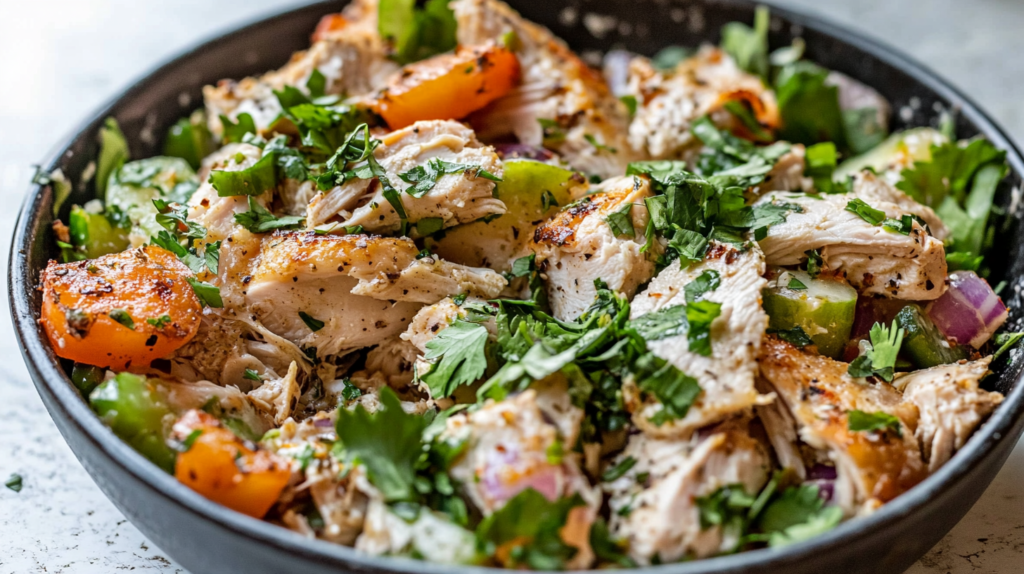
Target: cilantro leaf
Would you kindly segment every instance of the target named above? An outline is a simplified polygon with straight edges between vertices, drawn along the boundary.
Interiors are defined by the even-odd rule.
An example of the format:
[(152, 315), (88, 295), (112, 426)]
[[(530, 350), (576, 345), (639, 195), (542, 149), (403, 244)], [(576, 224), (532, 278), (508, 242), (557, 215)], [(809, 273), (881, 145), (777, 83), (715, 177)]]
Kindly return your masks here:
[(824, 265), (824, 261), (820, 254), (819, 250), (808, 250), (804, 252), (807, 257), (806, 269), (808, 273), (812, 278), (816, 278), (821, 272)]
[(223, 308), (223, 301), (221, 297), (219, 288), (215, 286), (190, 277), (185, 279), (190, 285), (203, 306), (208, 306), (214, 308)]
[(783, 546), (807, 539), (834, 528), (842, 519), (842, 510), (836, 506), (826, 506), (819, 493), (819, 486), (811, 484), (806, 484), (788, 488), (768, 504), (760, 515), (758, 522), (759, 529), (767, 535), (769, 546), (776, 547)]
[(913, 166), (901, 170), (901, 180), (895, 186), (919, 202), (932, 207), (940, 206), (948, 194), (952, 195), (960, 204), (964, 201), (968, 186), (982, 167), (989, 164), (1003, 164), (1005, 160), (1005, 152), (999, 150), (985, 139), (979, 136), (963, 144), (952, 142), (930, 146), (930, 161), (915, 161)]
[(860, 217), (865, 221), (872, 225), (879, 225), (885, 221), (886, 217), (883, 211), (873, 208), (861, 199), (855, 198), (847, 203), (845, 210), (854, 213)]
[(240, 113), (236, 119), (237, 123), (223, 115), (219, 116), (223, 128), (222, 135), (223, 143), (241, 142), (246, 134), (257, 134), (258, 132), (254, 121), (251, 115), (247, 113)]
[(234, 214), (234, 221), (252, 233), (265, 233), (280, 229), (294, 229), (300, 226), (305, 219), (301, 216), (286, 216), (278, 218), (257, 202), (253, 197), (248, 196), (249, 211)]
[(617, 149), (601, 143), (596, 139), (596, 137), (590, 134), (584, 134), (584, 139), (593, 147), (600, 152), (605, 152), (613, 154), (617, 153)]
[(737, 65), (744, 71), (757, 75), (763, 78), (767, 78), (769, 69), (768, 54), (768, 32), (770, 16), (768, 8), (764, 6), (758, 6), (755, 12), (753, 28), (739, 22), (729, 22), (721, 28), (721, 48), (735, 60)]
[(277, 182), (277, 176), (275, 166), (275, 154), (264, 154), (256, 163), (249, 167), (238, 171), (216, 170), (211, 171), (208, 179), (220, 197), (224, 197), (244, 195), (259, 195), (276, 186)]
[(701, 529), (705, 530), (717, 526), (739, 532), (745, 529), (748, 515), (751, 508), (755, 502), (755, 497), (747, 494), (742, 484), (731, 484), (719, 488), (711, 494), (695, 498), (694, 502), (699, 512)]
[(592, 525), (589, 538), (590, 544), (597, 558), (601, 561), (616, 564), (623, 568), (635, 568), (637, 564), (627, 553), (627, 545), (624, 541), (613, 538), (604, 519), (599, 516)]
[(123, 309), (113, 309), (107, 314), (110, 318), (131, 330), (134, 330), (134, 321), (128, 312)]
[(627, 456), (614, 465), (605, 470), (601, 476), (601, 481), (606, 482), (612, 482), (623, 476), (636, 465), (637, 459), (631, 456)]
[(250, 368), (246, 368), (244, 372), (243, 378), (247, 380), (251, 380), (257, 382), (262, 382), (262, 378), (258, 372)]
[(20, 492), (23, 487), (23, 478), (20, 474), (12, 473), (9, 477), (4, 483), (7, 488), (15, 492)]
[(654, 396), (661, 403), (663, 408), (650, 418), (651, 422), (659, 426), (669, 421), (685, 417), (690, 407), (702, 391), (696, 379), (684, 373), (663, 359), (657, 357), (650, 352), (636, 360), (636, 369), (640, 374), (635, 376), (638, 389)]
[(511, 275), (515, 278), (526, 276), (530, 274), (535, 269), (535, 260), (536, 254), (530, 254), (530, 255), (519, 258), (514, 261), (511, 267)]
[(721, 314), (721, 304), (714, 302), (703, 300), (686, 305), (686, 314), (689, 325), (688, 338), (688, 351), (707, 357), (712, 355), (711, 336), (711, 323)]
[(913, 216), (905, 214), (899, 219), (886, 218), (882, 223), (882, 226), (888, 230), (905, 235), (909, 235), (913, 228)]
[(870, 342), (865, 352), (854, 360), (848, 367), (848, 373), (852, 376), (858, 378), (872, 376), (877, 376), (888, 382), (893, 380), (896, 361), (903, 339), (903, 330), (898, 326), (898, 322), (894, 320), (890, 328), (876, 322), (869, 332)]
[(422, 435), (430, 421), (422, 416), (405, 413), (397, 396), (389, 387), (383, 387), (380, 392), (381, 408), (372, 414), (359, 404), (352, 410), (339, 408), (336, 426), (337, 435), (347, 460), (360, 463), (366, 468), (369, 480), (382, 494), (386, 502), (407, 501), (415, 499), (416, 463), (424, 452)]
[(705, 270), (696, 278), (684, 286), (684, 292), (686, 303), (693, 303), (700, 299), (706, 293), (716, 290), (720, 284), (720, 274), (714, 270)]
[(574, 508), (585, 504), (579, 493), (551, 502), (532, 487), (524, 490), (508, 501), (505, 505), (483, 520), (477, 528), (476, 534), (481, 547), (487, 548), (492, 555), (497, 548), (513, 543), (514, 547), (508, 554), (511, 563), (504, 566), (524, 565), (536, 570), (550, 570), (563, 569), (566, 562), (576, 554), (577, 550), (563, 541), (560, 532), (565, 525), (570, 511)]
[(628, 326), (635, 330), (645, 341), (653, 341), (688, 333), (689, 327), (686, 313), (687, 305), (676, 305), (662, 308), (656, 311), (644, 314), (630, 321)]
[(482, 325), (457, 318), (450, 326), (439, 332), (437, 336), (426, 344), (427, 352), (423, 357), (428, 360), (440, 359), (422, 379), (428, 385), (432, 397), (437, 398), (448, 397), (460, 386), (472, 384), (487, 372), (487, 352), (488, 330)]
[(809, 336), (800, 326), (796, 326), (791, 329), (786, 330), (780, 329), (768, 329), (767, 333), (772, 334), (776, 334), (780, 339), (789, 343), (799, 348), (802, 348), (813, 343), (812, 339)]
[(305, 86), (313, 98), (318, 98), (324, 96), (326, 92), (326, 77), (315, 67), (311, 72), (309, 77), (306, 82)]
[(616, 237), (626, 236), (631, 238), (635, 236), (635, 231), (631, 214), (633, 206), (632, 202), (625, 202), (621, 207), (608, 215), (604, 220), (609, 226)]
[(848, 422), (848, 430), (856, 432), (887, 431), (886, 430), (892, 431), (897, 437), (902, 437), (902, 429), (900, 419), (893, 415), (880, 411), (869, 413), (858, 410), (851, 410), (847, 412)]
[(807, 290), (808, 286), (794, 276), (790, 278), (786, 288), (793, 290)]
[(775, 83), (776, 96), (783, 126), (779, 134), (780, 139), (809, 145), (826, 141), (845, 143), (845, 129), (842, 112), (839, 103), (837, 87), (826, 82), (829, 71), (807, 61), (799, 61), (783, 67), (776, 76)]
[(146, 319), (146, 323), (158, 329), (162, 329), (168, 325), (172, 322), (171, 316), (165, 314), (157, 318), (150, 318)]

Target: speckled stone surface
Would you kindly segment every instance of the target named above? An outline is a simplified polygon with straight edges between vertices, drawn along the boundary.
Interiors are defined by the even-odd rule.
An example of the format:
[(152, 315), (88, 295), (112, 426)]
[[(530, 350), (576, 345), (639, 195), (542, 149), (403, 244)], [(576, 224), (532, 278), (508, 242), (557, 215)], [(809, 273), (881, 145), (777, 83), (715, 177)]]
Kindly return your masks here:
[[(0, 0), (0, 205), (0, 237), (9, 242), (15, 215), (35, 163), (94, 108), (129, 85), (133, 78), (197, 40), (296, 3), (281, 0), (31, 0)], [(5, 312), (0, 318), (0, 479), (16, 472), (24, 476), (24, 488), (19, 494), (0, 487), (0, 573), (108, 573), (124, 571), (158, 574), (185, 572), (146, 540), (100, 493), (58, 434), (30, 383)], [(1024, 34), (1024, 2), (1009, 0), (786, 0), (778, 3), (806, 9), (868, 33), (908, 52), (960, 86), (1000, 121), (1017, 141), (1024, 141), (1024, 110), (1020, 103), (1024, 88)], [(968, 516), (908, 573), (914, 574), (1016, 573), (1024, 571), (1024, 447), (1020, 444), (1002, 471)], [(7, 248), (0, 249), (0, 261), (6, 269)]]

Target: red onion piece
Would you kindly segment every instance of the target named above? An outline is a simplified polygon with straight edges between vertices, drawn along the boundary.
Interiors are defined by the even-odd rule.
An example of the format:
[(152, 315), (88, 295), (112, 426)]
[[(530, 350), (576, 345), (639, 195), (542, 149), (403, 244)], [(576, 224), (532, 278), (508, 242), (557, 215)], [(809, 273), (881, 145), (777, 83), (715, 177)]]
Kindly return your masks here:
[(837, 472), (835, 467), (821, 464), (815, 464), (807, 470), (807, 479), (812, 481), (817, 480), (835, 480), (837, 477)]
[(834, 490), (835, 480), (819, 479), (821, 480), (810, 480), (805, 482), (805, 484), (812, 484), (818, 486), (818, 496), (826, 503), (831, 501), (834, 495)]
[(554, 157), (553, 153), (541, 147), (534, 146), (523, 144), (516, 144), (511, 143), (507, 144), (497, 144), (493, 147), (502, 159), (512, 159), (516, 158), (527, 159), (531, 159), (541, 161), (547, 161)]
[(944, 335), (960, 344), (969, 344), (977, 349), (990, 339), (1008, 317), (1008, 309), (987, 282), (971, 271), (959, 271), (949, 275), (949, 287), (946, 293), (929, 305), (926, 313)]
[(317, 419), (313, 421), (313, 426), (317, 428), (334, 428), (334, 422), (329, 418), (320, 418), (322, 419)]

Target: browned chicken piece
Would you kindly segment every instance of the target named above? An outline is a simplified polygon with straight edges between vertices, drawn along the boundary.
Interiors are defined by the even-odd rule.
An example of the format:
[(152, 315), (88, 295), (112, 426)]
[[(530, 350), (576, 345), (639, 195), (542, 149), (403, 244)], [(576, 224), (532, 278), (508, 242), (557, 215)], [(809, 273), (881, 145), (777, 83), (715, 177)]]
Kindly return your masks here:
[[(602, 76), (585, 63), (547, 29), (527, 21), (506, 4), (497, 0), (457, 0), (451, 4), (458, 23), (458, 42), (463, 45), (478, 45), (508, 37), (509, 31), (515, 35), (512, 45), (521, 65), (522, 82), (509, 93), (470, 117), (470, 121), (484, 141), (495, 141), (513, 135), (523, 144), (548, 147), (559, 153), (574, 169), (606, 177), (621, 175), (629, 162), (642, 158), (633, 154), (626, 138), (628, 131), (628, 109), (610, 91)], [(546, 129), (538, 119), (552, 122)]]
[(306, 84), (315, 69), (325, 78), (325, 93), (356, 97), (370, 94), (375, 89), (385, 84), (388, 77), (399, 69), (398, 65), (386, 57), (386, 46), (377, 31), (376, 1), (362, 1), (351, 4), (342, 14), (324, 17), (334, 29), (324, 29), (315, 34), (313, 45), (307, 50), (295, 53), (287, 65), (257, 78), (251, 77), (240, 80), (222, 80), (215, 86), (205, 86), (203, 90), (210, 130), (219, 135), (222, 130), (220, 116), (224, 115), (234, 121), (241, 113), (249, 113), (259, 130), (267, 129), (283, 110), (274, 92), (290, 85), (308, 93)]
[(246, 300), (255, 317), (274, 333), (298, 345), (317, 348), (319, 355), (330, 355), (345, 350), (376, 345), (402, 332), (420, 307), (463, 292), (490, 298), (496, 296), (505, 287), (506, 281), (494, 271), (455, 265), (432, 257), (416, 258), (419, 252), (412, 240), (360, 235), (317, 235), (312, 232), (278, 232), (264, 240), (260, 254), (247, 283)]
[(648, 58), (636, 57), (630, 63), (625, 95), (635, 96), (639, 106), (629, 128), (629, 143), (635, 152), (656, 159), (690, 159), (703, 144), (690, 130), (692, 123), (699, 118), (707, 115), (720, 127), (742, 134), (745, 129), (742, 123), (723, 107), (727, 102), (737, 101), (750, 107), (754, 116), (764, 128), (771, 129), (779, 125), (780, 119), (774, 94), (759, 78), (740, 69), (732, 58), (718, 48), (704, 45), (695, 56), (682, 61), (674, 70), (658, 71)]
[[(649, 252), (641, 252), (646, 240), (644, 234), (649, 217), (644, 199), (654, 195), (646, 178), (620, 177), (602, 183), (596, 192), (568, 206), (535, 230), (533, 248), (537, 255), (536, 261), (546, 280), (548, 297), (555, 317), (564, 320), (571, 320), (577, 317), (593, 303), (597, 293), (594, 280), (601, 279), (613, 290), (631, 298), (638, 287), (652, 277), (659, 247), (655, 244)], [(608, 220), (609, 215), (623, 211), (634, 232), (617, 235)]]
[[(773, 336), (767, 336), (760, 361), (761, 375), (774, 389), (796, 423), (799, 437), (806, 445), (825, 452), (836, 468), (835, 501), (848, 516), (871, 511), (908, 490), (928, 475), (913, 433), (918, 424), (918, 408), (903, 401), (898, 391), (885, 382), (856, 379), (847, 374), (847, 364), (800, 350)], [(852, 410), (870, 414), (883, 413), (897, 417), (900, 421), (899, 430), (892, 428), (868, 431), (849, 430), (849, 417)]]
[(895, 380), (893, 385), (904, 392), (904, 400), (918, 408), (920, 418), (915, 434), (921, 446), (923, 457), (927, 461), (930, 472), (934, 472), (951, 458), (953, 454), (963, 446), (981, 423), (1003, 400), (1004, 395), (979, 388), (979, 381), (987, 375), (991, 356), (976, 361), (939, 366), (910, 373)]

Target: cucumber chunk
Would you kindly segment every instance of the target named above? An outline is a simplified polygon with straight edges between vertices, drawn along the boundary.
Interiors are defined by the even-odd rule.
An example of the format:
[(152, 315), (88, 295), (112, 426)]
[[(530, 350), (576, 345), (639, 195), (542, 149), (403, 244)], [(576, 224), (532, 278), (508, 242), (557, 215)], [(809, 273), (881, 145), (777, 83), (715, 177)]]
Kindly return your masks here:
[(897, 315), (896, 320), (904, 332), (902, 350), (917, 368), (926, 368), (955, 362), (968, 358), (969, 353), (967, 349), (958, 345), (951, 344), (917, 304), (906, 305)]
[(854, 320), (858, 293), (848, 285), (831, 279), (813, 278), (806, 272), (774, 268), (771, 272), (768, 286), (762, 293), (764, 310), (769, 314), (769, 325), (770, 329), (785, 330), (801, 327), (817, 346), (820, 354), (838, 359), (849, 339)]
[(931, 144), (939, 145), (946, 142), (946, 137), (933, 128), (915, 128), (893, 134), (871, 150), (842, 162), (835, 171), (833, 177), (838, 181), (866, 169), (872, 169), (878, 173), (910, 167), (914, 161), (928, 162), (931, 158)]
[(157, 210), (152, 201), (158, 198), (171, 202), (186, 203), (198, 186), (199, 182), (195, 172), (184, 159), (173, 157), (155, 157), (127, 163), (111, 174), (107, 187), (106, 202), (108, 209), (120, 210), (131, 222), (130, 238), (135, 246), (149, 241), (150, 237), (158, 234), (163, 228), (156, 221)]
[(69, 216), (69, 234), (76, 251), (81, 254), (87, 259), (94, 259), (107, 254), (121, 252), (129, 247), (127, 230), (113, 225), (103, 214), (91, 213), (78, 206), (73, 206)]

